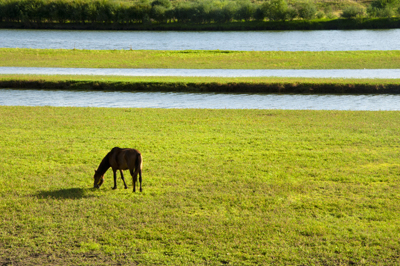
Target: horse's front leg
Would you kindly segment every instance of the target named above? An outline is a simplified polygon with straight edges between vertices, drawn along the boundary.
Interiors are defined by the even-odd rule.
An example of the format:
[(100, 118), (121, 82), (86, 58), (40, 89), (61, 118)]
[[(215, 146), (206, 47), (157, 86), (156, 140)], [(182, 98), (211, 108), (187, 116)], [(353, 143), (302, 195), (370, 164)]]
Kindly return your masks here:
[(113, 175), (114, 183), (114, 187), (111, 189), (117, 189), (117, 183), (116, 180), (117, 182), (116, 178), (117, 180), (116, 173), (116, 169), (113, 169)]
[(120, 169), (121, 178), (123, 181), (125, 188), (126, 190), (128, 188), (123, 175), (123, 171)]

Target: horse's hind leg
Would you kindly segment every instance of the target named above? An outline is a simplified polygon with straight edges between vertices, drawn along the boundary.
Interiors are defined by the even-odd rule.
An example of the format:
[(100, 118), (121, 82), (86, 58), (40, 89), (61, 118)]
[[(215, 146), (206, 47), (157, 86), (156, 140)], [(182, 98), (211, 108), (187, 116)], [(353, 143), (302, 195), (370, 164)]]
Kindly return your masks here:
[(133, 185), (133, 192), (135, 192), (136, 185), (137, 179), (137, 174), (135, 175), (132, 169), (130, 169), (130, 173), (132, 177)]
[(139, 178), (140, 188), (140, 192), (142, 192), (142, 172), (143, 171), (139, 170)]
[(123, 171), (121, 170), (120, 169), (121, 178), (124, 184), (126, 190), (128, 188), (123, 175)]

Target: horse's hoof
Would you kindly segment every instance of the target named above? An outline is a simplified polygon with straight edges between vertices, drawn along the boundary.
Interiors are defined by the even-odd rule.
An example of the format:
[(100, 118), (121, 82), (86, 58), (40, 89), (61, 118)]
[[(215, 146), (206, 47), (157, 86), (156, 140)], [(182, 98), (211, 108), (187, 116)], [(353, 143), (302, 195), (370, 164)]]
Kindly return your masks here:
[(117, 187), (112, 187), (113, 190), (117, 189)]
[(128, 187), (125, 187), (126, 190)]

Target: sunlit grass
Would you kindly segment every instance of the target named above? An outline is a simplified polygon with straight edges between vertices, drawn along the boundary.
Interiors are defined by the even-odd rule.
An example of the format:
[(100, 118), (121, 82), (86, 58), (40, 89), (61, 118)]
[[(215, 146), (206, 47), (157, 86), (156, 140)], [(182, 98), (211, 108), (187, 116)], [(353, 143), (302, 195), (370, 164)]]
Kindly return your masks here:
[(0, 66), (49, 67), (72, 67), (95, 68), (172, 68), (195, 69), (365, 69), (387, 69), (400, 68), (400, 51), (336, 51), (314, 52), (248, 51), (204, 51), (190, 50), (186, 51), (126, 50), (77, 50), (55, 49), (34, 49), (0, 48)]
[[(337, 265), (341, 264), (394, 265), (399, 263), (400, 204), (399, 187), (400, 163), (399, 134), (400, 112), (285, 111), (273, 110), (221, 110), (131, 109), (28, 107), (0, 107), (0, 222), (0, 262), (4, 264), (37, 265), (107, 264), (140, 265), (218, 265), (222, 264), (243, 265)], [(109, 171), (100, 190), (91, 189), (93, 170), (109, 150), (115, 146), (138, 148), (142, 152), (144, 159), (144, 192), (135, 194), (122, 188), (122, 182), (118, 180), (119, 189), (111, 191), (112, 177)]]
[(156, 76), (145, 77), (125, 76), (111, 76), (77, 75), (45, 75), (23, 74), (2, 74), (0, 77), (0, 81), (48, 81), (52, 82), (67, 81), (88, 81), (111, 82), (128, 82), (137, 83), (148, 82), (171, 83), (217, 83), (221, 84), (228, 83), (294, 83), (326, 83), (349, 84), (400, 84), (400, 79), (362, 79), (340, 78), (315, 78), (271, 77), (187, 77), (165, 76), (156, 77)]

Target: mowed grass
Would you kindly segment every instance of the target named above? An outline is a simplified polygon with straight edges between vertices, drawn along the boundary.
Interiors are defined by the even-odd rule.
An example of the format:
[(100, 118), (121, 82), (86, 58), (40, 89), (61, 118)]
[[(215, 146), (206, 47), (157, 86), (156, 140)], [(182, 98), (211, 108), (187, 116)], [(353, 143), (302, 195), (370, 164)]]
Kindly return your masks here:
[(195, 69), (364, 69), (387, 69), (400, 68), (400, 50), (390, 51), (341, 51), (307, 52), (258, 51), (199, 51), (195, 50), (179, 51), (135, 50), (77, 50), (55, 49), (34, 49), (0, 48), (0, 66), (5, 67), (17, 66), (22, 67), (71, 67), (94, 68), (172, 68)]
[(264, 84), (277, 83), (312, 83), (319, 84), (323, 83), (332, 84), (374, 84), (378, 85), (395, 84), (400, 84), (400, 79), (362, 79), (340, 78), (316, 78), (274, 77), (188, 77), (166, 76), (147, 76), (105, 76), (83, 75), (46, 75), (24, 74), (0, 74), (0, 82), (13, 81), (26, 81), (49, 82), (68, 82), (66, 81), (86, 82), (93, 81), (111, 83), (125, 82), (130, 83), (148, 83), (152, 82), (159, 83), (191, 83), (196, 84), (215, 83), (219, 84), (234, 83)]
[[(257, 110), (63, 108), (46, 107), (0, 107), (0, 263), (18, 265), (252, 265), (377, 265), (395, 265), (400, 263), (400, 169), (399, 112), (301, 111)], [(117, 190), (112, 190), (112, 173), (107, 172), (103, 186), (99, 190), (93, 189), (93, 171), (113, 146), (138, 148), (144, 156), (143, 193), (132, 193), (131, 179), (126, 172), (129, 188), (125, 190), (119, 178)]]

